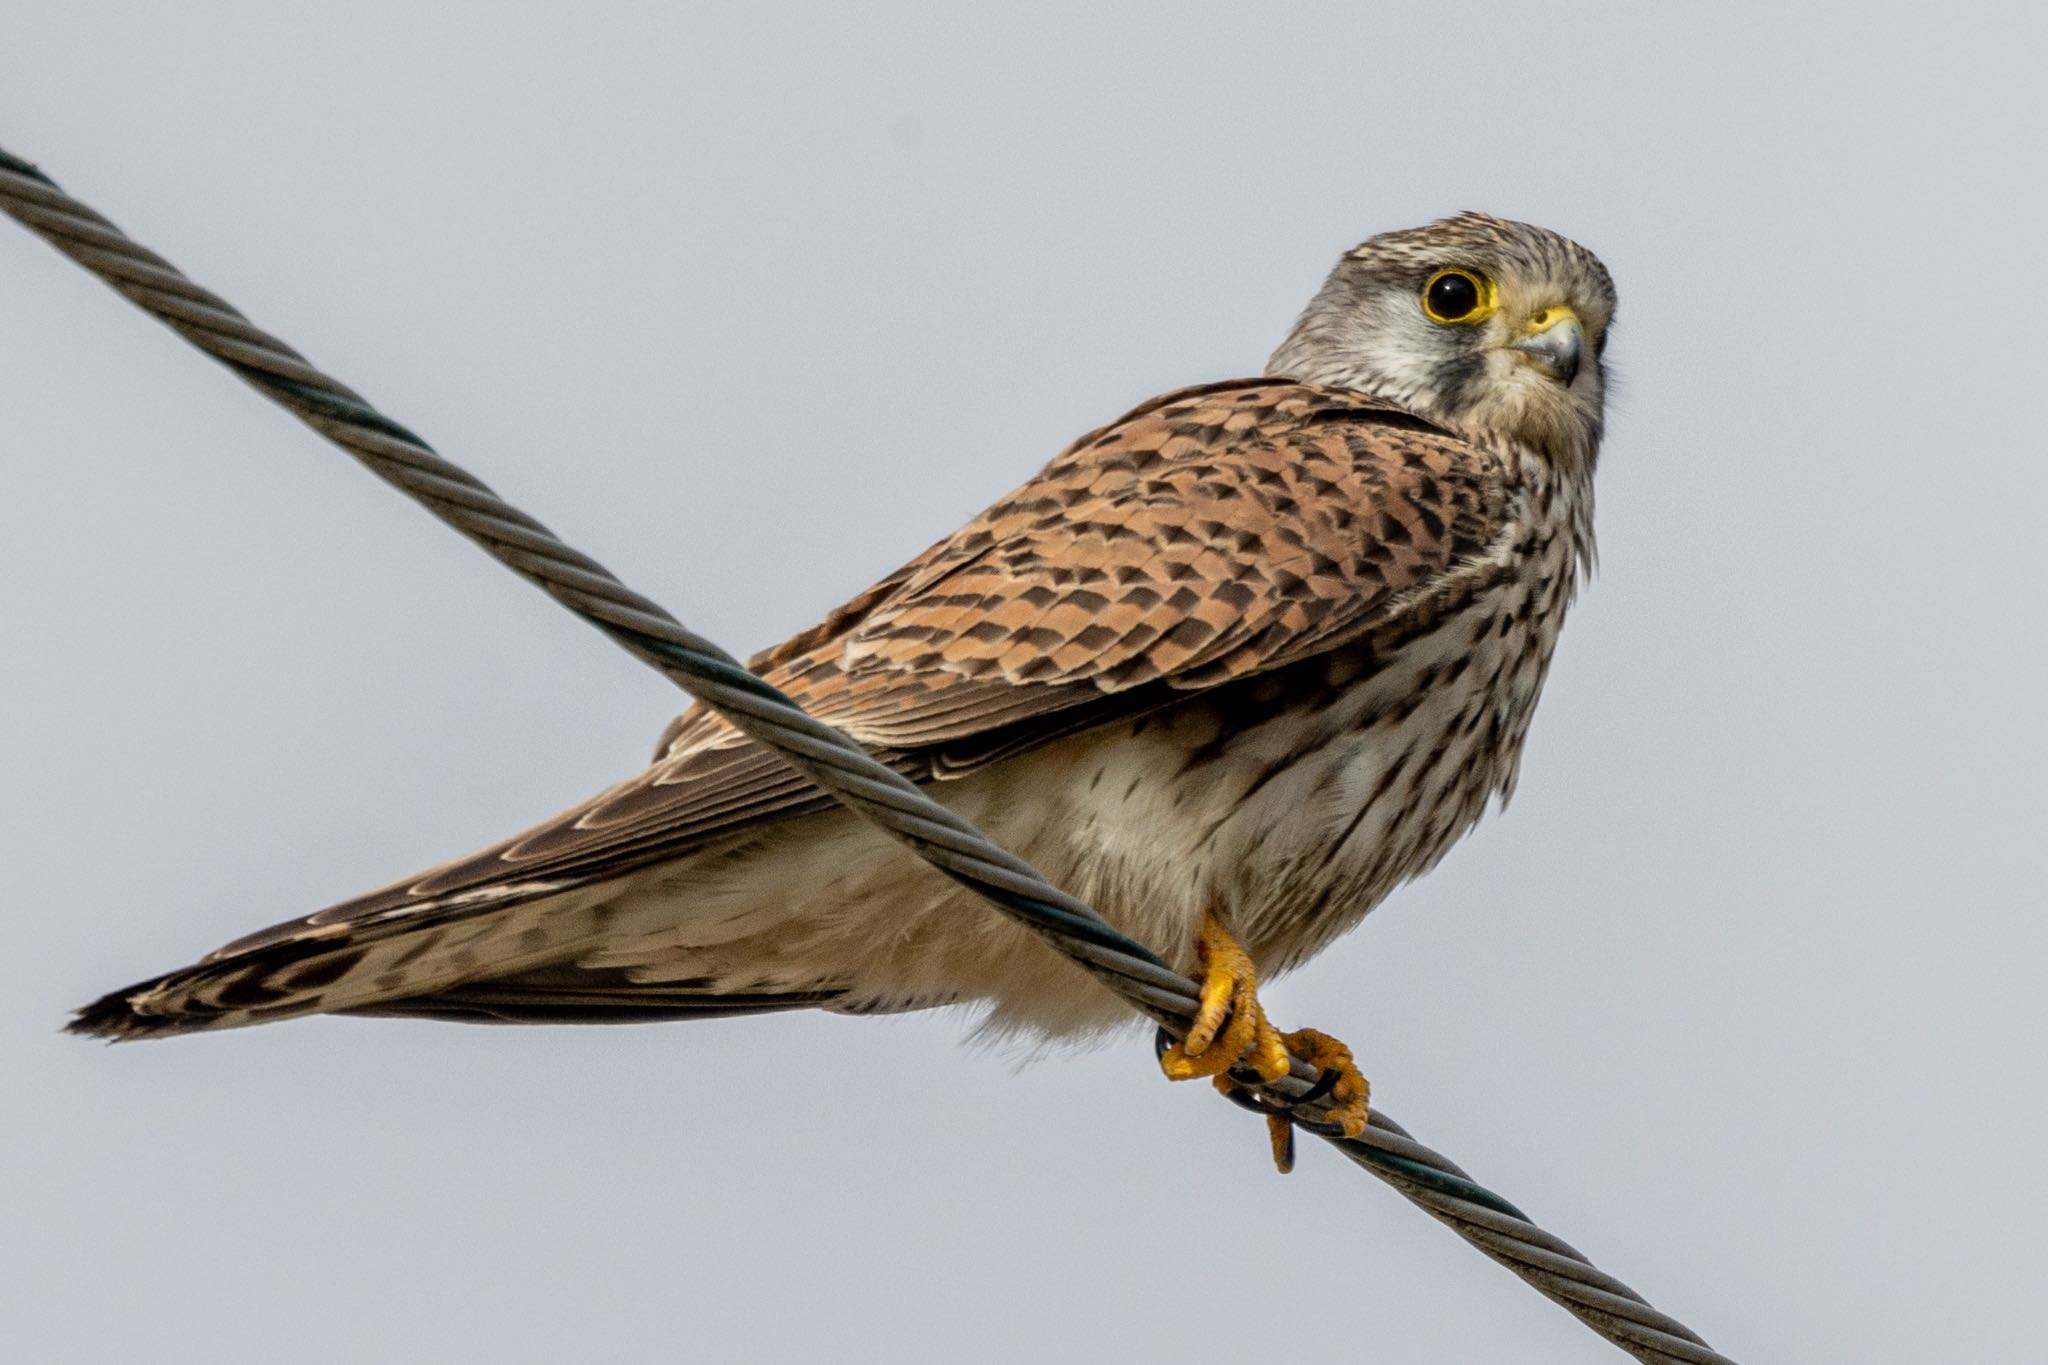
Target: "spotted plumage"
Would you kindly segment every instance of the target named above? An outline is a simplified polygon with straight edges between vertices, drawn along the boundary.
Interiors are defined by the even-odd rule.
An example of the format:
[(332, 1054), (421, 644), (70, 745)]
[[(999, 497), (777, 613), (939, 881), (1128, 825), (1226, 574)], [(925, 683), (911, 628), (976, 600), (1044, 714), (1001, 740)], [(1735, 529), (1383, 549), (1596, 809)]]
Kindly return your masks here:
[[(1037, 476), (813, 628), (752, 660), (753, 667), (1180, 966), (1194, 967), (1199, 923), (1213, 913), (1267, 970), (1300, 963), (1438, 857), (1514, 784), (1520, 751), (1565, 610), (1592, 551), (1591, 497), (1612, 289), (1597, 259), (1556, 234), (1476, 214), (1372, 240), (1341, 260), (1263, 377), (1165, 394), (1072, 444)], [(193, 966), (115, 993), (81, 1011), (74, 1029), (114, 1037), (150, 1036), (332, 1012), (525, 1021), (620, 1021), (811, 1006), (865, 1013), (959, 1002), (985, 1006), (991, 1026), (1059, 1036), (1101, 1029), (1122, 1017), (1113, 998), (1034, 939), (848, 815), (715, 715), (695, 708), (671, 724), (649, 769), (535, 829), (376, 893), (241, 939)], [(1446, 321), (1424, 307), (1423, 291), (1447, 271), (1466, 276), (1434, 297), (1487, 305)]]

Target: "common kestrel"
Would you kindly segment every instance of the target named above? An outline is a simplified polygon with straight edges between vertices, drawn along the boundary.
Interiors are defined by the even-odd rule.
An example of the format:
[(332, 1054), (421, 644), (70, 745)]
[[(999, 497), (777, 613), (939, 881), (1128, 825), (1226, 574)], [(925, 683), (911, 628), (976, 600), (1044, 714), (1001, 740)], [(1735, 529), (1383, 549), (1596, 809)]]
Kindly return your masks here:
[[(1438, 858), (1514, 785), (1520, 751), (1565, 612), (1593, 553), (1592, 480), (1602, 423), (1604, 345), (1616, 302), (1608, 272), (1590, 252), (1548, 230), (1473, 213), (1374, 238), (1344, 256), (1267, 366), (1266, 374), (1162, 395), (1069, 446), (1028, 483), (813, 627), (751, 660), (753, 668), (915, 780), (1175, 965), (1206, 980), (1202, 1020), (1163, 1061), (1169, 1076), (1216, 1075), (1242, 1062), (1271, 1079), (1288, 1044), (1341, 1074), (1332, 1096), (1348, 1129), (1364, 1122), (1365, 1085), (1342, 1046), (1312, 1031), (1279, 1035), (1257, 1002), (1257, 974), (1299, 965)], [(108, 995), (77, 1013), (72, 1030), (121, 1040), (237, 1026), (324, 1012), (517, 1022), (642, 1022), (807, 1007), (866, 1014), (962, 1003), (985, 1007), (985, 1027), (1060, 1038), (1104, 1030), (1132, 1017), (1116, 999), (1034, 937), (835, 805), (769, 753), (700, 706), (670, 724), (651, 768), (530, 831), (382, 890), (238, 940), (191, 966)]]

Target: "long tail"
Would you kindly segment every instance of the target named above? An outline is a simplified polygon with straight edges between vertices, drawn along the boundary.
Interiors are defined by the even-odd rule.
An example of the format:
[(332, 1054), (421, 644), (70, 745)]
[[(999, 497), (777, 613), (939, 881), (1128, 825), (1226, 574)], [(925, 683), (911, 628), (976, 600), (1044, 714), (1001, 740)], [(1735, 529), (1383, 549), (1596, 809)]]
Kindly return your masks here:
[(370, 1012), (394, 1002), (435, 995), (482, 979), (503, 977), (565, 961), (603, 930), (611, 885), (598, 883), (583, 886), (539, 885), (495, 888), (495, 895), (459, 894), (440, 902), (414, 902), (399, 913), (346, 913), (345, 907), (282, 925), (228, 945), (198, 963), (111, 993), (77, 1011), (68, 1032), (124, 1040), (230, 1028), (327, 1012)]

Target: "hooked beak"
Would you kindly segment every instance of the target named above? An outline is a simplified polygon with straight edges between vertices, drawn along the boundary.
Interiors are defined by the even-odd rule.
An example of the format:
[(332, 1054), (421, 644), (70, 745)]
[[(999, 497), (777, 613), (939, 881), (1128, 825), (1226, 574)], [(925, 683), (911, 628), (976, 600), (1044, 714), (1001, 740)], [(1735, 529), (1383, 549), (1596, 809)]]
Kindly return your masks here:
[(1563, 385), (1569, 387), (1580, 370), (1584, 347), (1584, 330), (1578, 315), (1570, 307), (1554, 306), (1543, 310), (1533, 316), (1507, 348)]

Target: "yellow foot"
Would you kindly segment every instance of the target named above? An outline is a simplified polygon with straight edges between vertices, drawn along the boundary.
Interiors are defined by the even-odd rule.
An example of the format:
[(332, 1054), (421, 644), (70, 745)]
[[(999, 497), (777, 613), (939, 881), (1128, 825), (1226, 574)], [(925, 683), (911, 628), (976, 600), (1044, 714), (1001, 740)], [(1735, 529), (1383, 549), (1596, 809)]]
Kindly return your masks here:
[(1338, 1040), (1313, 1029), (1301, 1029), (1285, 1035), (1285, 1044), (1294, 1055), (1318, 1067), (1325, 1074), (1316, 1087), (1323, 1090), (1326, 1121), (1337, 1124), (1348, 1139), (1360, 1136), (1366, 1128), (1369, 1115), (1370, 1086), (1359, 1070), (1349, 1048)]
[[(1215, 916), (1206, 914), (1197, 936), (1197, 954), (1204, 973), (1198, 1014), (1185, 1039), (1167, 1048), (1160, 1061), (1167, 1078), (1180, 1081), (1209, 1075), (1219, 1091), (1229, 1095), (1243, 1088), (1228, 1072), (1243, 1065), (1268, 1082), (1279, 1080), (1290, 1072), (1289, 1053), (1317, 1067), (1323, 1072), (1312, 1093), (1323, 1108), (1323, 1117), (1350, 1137), (1362, 1135), (1368, 1120), (1369, 1086), (1345, 1044), (1314, 1029), (1302, 1029), (1283, 1035), (1269, 1022), (1257, 997), (1257, 979), (1252, 959)], [(1275, 1165), (1284, 1174), (1292, 1169), (1294, 1157), (1293, 1123), (1285, 1117), (1268, 1114), (1269, 1133)]]
[(1251, 957), (1213, 914), (1207, 914), (1197, 934), (1197, 954), (1205, 975), (1197, 1018), (1184, 1040), (1169, 1047), (1160, 1060), (1168, 1079), (1183, 1080), (1206, 1076), (1219, 1077), (1242, 1062), (1266, 1080), (1277, 1080), (1290, 1071), (1285, 1043), (1266, 1017), (1256, 995), (1257, 977)]
[[(1283, 1042), (1291, 1053), (1323, 1071), (1313, 1090), (1325, 1106), (1324, 1120), (1338, 1126), (1346, 1137), (1355, 1138), (1364, 1133), (1368, 1118), (1369, 1084), (1358, 1069), (1349, 1048), (1336, 1039), (1313, 1029), (1302, 1029), (1283, 1035)], [(1267, 1118), (1273, 1160), (1280, 1174), (1290, 1173), (1294, 1164), (1294, 1123), (1285, 1116), (1269, 1114)], [(1216, 1087), (1227, 1095), (1238, 1088), (1237, 1083), (1226, 1075), (1217, 1077)]]

